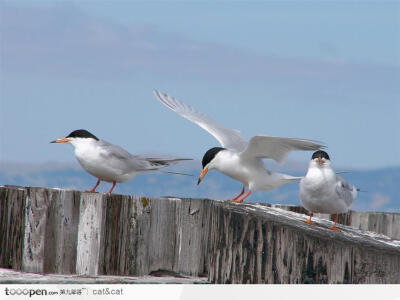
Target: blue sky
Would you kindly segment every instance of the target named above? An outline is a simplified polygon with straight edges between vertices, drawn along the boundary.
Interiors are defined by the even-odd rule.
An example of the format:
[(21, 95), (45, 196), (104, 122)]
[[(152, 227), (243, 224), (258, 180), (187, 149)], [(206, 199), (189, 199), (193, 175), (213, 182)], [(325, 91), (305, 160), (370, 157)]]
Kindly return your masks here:
[[(162, 153), (197, 158), (217, 143), (208, 133), (171, 112), (157, 102), (151, 91), (156, 88), (184, 101), (228, 127), (239, 129), (245, 137), (260, 134), (316, 139), (325, 143), (335, 165), (345, 168), (373, 168), (400, 165), (400, 5), (398, 1), (267, 1), (263, 2), (193, 1), (111, 1), (0, 1), (0, 56), (1, 137), (0, 162), (75, 162), (71, 146), (49, 144), (50, 140), (65, 136), (74, 129), (85, 128), (101, 138), (122, 146), (132, 153)], [(291, 154), (293, 160), (308, 161), (311, 153)]]

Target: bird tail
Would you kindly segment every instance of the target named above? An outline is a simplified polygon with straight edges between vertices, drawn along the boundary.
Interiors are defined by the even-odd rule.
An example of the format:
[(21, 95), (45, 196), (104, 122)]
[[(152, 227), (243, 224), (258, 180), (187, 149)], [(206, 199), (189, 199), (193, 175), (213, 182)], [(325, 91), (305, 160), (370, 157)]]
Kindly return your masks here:
[(151, 163), (154, 167), (164, 167), (175, 164), (182, 161), (187, 161), (192, 160), (194, 159), (182, 158), (147, 158), (146, 156), (146, 160)]
[(299, 181), (305, 177), (297, 177), (284, 174), (286, 175), (283, 178), (284, 181), (287, 181), (287, 183), (295, 182)]
[(169, 174), (180, 175), (193, 177), (195, 175), (185, 173), (175, 172), (169, 171), (157, 170), (160, 172), (165, 174)]
[(189, 161), (194, 159), (182, 158), (146, 158), (147, 162), (148, 160), (154, 169), (152, 170), (157, 170), (161, 173), (188, 176), (194, 176), (191, 174), (184, 173), (178, 172), (168, 171), (158, 170), (161, 168), (167, 167), (171, 165), (173, 165), (182, 161)]

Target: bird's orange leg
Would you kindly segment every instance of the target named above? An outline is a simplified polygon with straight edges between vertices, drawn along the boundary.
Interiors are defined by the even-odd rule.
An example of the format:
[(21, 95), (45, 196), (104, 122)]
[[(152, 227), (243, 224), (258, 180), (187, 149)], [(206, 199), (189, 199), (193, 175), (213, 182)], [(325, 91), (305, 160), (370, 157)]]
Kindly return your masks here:
[(116, 181), (113, 181), (113, 184), (111, 188), (108, 193), (110, 193), (111, 194), (113, 190), (116, 185)]
[(95, 193), (96, 191), (96, 189), (100, 183), (101, 182), (99, 178), (96, 184), (92, 190), (86, 190), (85, 192), (91, 193)]
[(338, 215), (339, 214), (335, 214), (334, 217), (334, 226), (328, 228), (335, 231), (340, 232), (340, 228), (339, 230), (336, 226)]
[(235, 200), (232, 200), (232, 202), (242, 203), (246, 198), (250, 196), (252, 192), (251, 191), (250, 189), (248, 192), (243, 198)]
[(313, 223), (312, 221), (313, 213), (311, 212), (308, 220), (307, 221), (303, 221), (306, 223), (310, 225), (315, 225), (314, 221)]
[(241, 193), (236, 197), (229, 201), (235, 202), (237, 199), (241, 198), (239, 197), (243, 195), (245, 191), (245, 187), (243, 186)]

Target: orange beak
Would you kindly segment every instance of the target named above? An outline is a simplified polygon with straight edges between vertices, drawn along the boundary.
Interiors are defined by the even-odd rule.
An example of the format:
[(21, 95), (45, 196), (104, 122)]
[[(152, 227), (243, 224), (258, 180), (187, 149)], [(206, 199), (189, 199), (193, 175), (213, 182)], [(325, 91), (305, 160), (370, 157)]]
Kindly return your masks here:
[(71, 141), (67, 138), (60, 138), (62, 139), (58, 139), (50, 142), (51, 143), (67, 143)]
[(318, 163), (319, 165), (323, 165), (324, 163), (325, 162), (321, 159), (323, 158), (318, 158)]
[(199, 185), (207, 173), (208, 173), (209, 169), (208, 168), (204, 168), (206, 169), (203, 169), (201, 173), (197, 184)]

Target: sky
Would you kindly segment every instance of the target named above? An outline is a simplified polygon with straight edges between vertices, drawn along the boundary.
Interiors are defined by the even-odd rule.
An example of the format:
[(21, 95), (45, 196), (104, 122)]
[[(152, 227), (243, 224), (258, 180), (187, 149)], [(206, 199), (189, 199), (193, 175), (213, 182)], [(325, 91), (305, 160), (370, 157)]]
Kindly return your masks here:
[[(72, 130), (84, 128), (101, 138), (118, 145), (135, 154), (156, 153), (201, 159), (205, 151), (219, 144), (211, 135), (161, 105), (152, 93), (155, 88), (183, 101), (227, 127), (237, 129), (247, 138), (257, 134), (314, 139), (325, 143), (334, 165), (344, 168), (372, 169), (400, 165), (400, 1), (127, 1), (0, 1), (0, 162), (37, 163), (53, 162), (64, 163), (75, 162), (72, 146), (49, 144), (51, 140), (67, 136)], [(312, 153), (294, 153), (289, 156), (294, 161), (308, 161)]]

